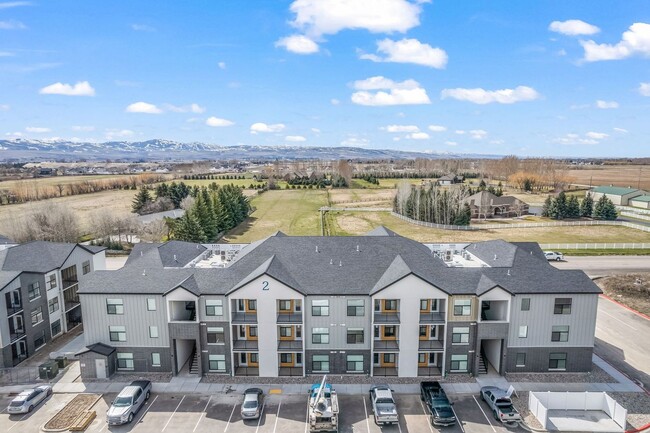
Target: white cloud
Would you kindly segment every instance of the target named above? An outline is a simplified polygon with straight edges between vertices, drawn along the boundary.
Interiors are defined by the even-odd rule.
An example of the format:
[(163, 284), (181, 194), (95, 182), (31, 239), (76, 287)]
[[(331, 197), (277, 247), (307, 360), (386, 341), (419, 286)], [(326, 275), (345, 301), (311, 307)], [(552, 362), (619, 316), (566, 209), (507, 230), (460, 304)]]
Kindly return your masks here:
[(290, 7), (290, 11), (296, 15), (291, 24), (309, 35), (317, 37), (326, 34), (335, 34), (344, 29), (364, 29), (374, 33), (384, 33), (399, 32), (404, 33), (420, 24), (419, 15), (422, 9), (419, 1), (413, 2), (405, 0), (357, 0), (353, 1), (333, 0), (295, 0)]
[(629, 132), (627, 129), (615, 127), (613, 129), (614, 131), (619, 133), (626, 134)]
[(318, 128), (311, 128), (311, 130), (312, 132), (317, 134), (321, 133), (321, 130)]
[(207, 119), (206, 119), (205, 123), (207, 126), (216, 127), (225, 127), (230, 126), (235, 124), (231, 121), (226, 119), (214, 117), (215, 116), (212, 116)]
[(197, 114), (205, 113), (206, 109), (198, 104), (193, 103), (185, 106), (177, 106), (170, 104), (164, 104), (164, 108), (169, 111), (179, 113), (185, 113), (189, 112)]
[(136, 102), (126, 107), (126, 112), (133, 113), (157, 114), (161, 114), (163, 111), (158, 107), (156, 105), (144, 102)]
[(442, 99), (451, 98), (463, 101), (467, 101), (477, 104), (486, 104), (493, 103), (510, 104), (518, 102), (535, 100), (539, 98), (540, 94), (533, 88), (526, 86), (519, 86), (514, 89), (504, 89), (491, 91), (480, 88), (474, 88), (470, 89), (466, 88), (444, 89), (441, 94)]
[(554, 142), (565, 145), (595, 145), (600, 143), (600, 141), (605, 139), (609, 137), (609, 135), (604, 133), (596, 132), (589, 132), (582, 136), (578, 134), (574, 133), (569, 133), (562, 137), (556, 138)]
[(416, 132), (409, 134), (405, 137), (406, 139), (419, 140), (425, 140), (430, 138), (429, 134), (428, 134), (425, 132)]
[(125, 129), (120, 130), (118, 129), (106, 129), (105, 131), (105, 135), (106, 139), (111, 140), (112, 140), (116, 138), (121, 138), (133, 136), (135, 134), (134, 131)]
[(51, 132), (51, 130), (50, 128), (42, 127), (26, 127), (25, 130), (26, 132), (35, 133), (44, 133)]
[(154, 32), (157, 30), (153, 27), (145, 24), (131, 24), (131, 26), (132, 30), (137, 31), (150, 32)]
[(14, 55), (14, 53), (5, 51), (0, 51), (0, 57), (13, 57)]
[(77, 126), (73, 126), (70, 128), (74, 131), (80, 131), (87, 132), (94, 131), (96, 127), (92, 126), (87, 126), (75, 125)]
[(32, 2), (26, 1), (13, 1), (9, 2), (4, 2), (0, 3), (0, 10), (2, 9), (6, 9), (23, 6), (30, 6)]
[(629, 30), (623, 33), (621, 41), (614, 45), (610, 44), (599, 44), (592, 40), (584, 41), (580, 42), (584, 50), (584, 60), (590, 62), (609, 60), (618, 60), (627, 58), (635, 55), (650, 56), (650, 24), (644, 23), (635, 23), (630, 26)]
[(219, 69), (223, 70), (227, 69), (225, 68), (227, 67), (225, 62), (221, 61), (222, 62), (218, 62), (218, 65)]
[(28, 29), (26, 25), (19, 21), (12, 20), (10, 21), (0, 21), (0, 30), (21, 30)]
[(378, 62), (411, 63), (439, 69), (444, 69), (447, 63), (448, 57), (446, 52), (439, 48), (432, 47), (415, 39), (405, 39), (394, 41), (390, 39), (385, 39), (377, 42), (377, 51), (383, 55), (383, 57), (373, 54), (362, 54), (359, 58)]
[(263, 133), (280, 132), (285, 129), (285, 125), (281, 123), (275, 124), (268, 124), (260, 122), (250, 125), (250, 133), (255, 134), (259, 133)]
[(557, 55), (561, 57), (562, 57), (567, 55), (567, 51), (565, 49), (561, 49), (557, 51), (556, 54)]
[[(353, 85), (355, 89), (359, 91), (353, 93), (351, 97), (352, 102), (359, 105), (370, 106), (411, 105), (427, 104), (431, 103), (425, 89), (420, 87), (420, 85), (417, 81), (410, 79), (399, 83), (381, 76), (376, 76), (363, 80), (355, 81)], [(378, 90), (375, 92), (369, 92), (369, 90)]]
[(462, 135), (466, 134), (466, 131), (462, 130), (455, 130), (455, 133), (458, 135)]
[(615, 109), (619, 107), (619, 106), (618, 102), (614, 101), (610, 101), (598, 100), (596, 102), (596, 107), (600, 109)]
[(368, 139), (366, 138), (362, 138), (351, 136), (340, 142), (341, 146), (362, 147), (368, 146), (370, 143)]
[(458, 143), (454, 141), (446, 141), (445, 144), (449, 146), (457, 146)]
[(330, 101), (331, 104), (334, 105), (338, 105), (340, 104), (340, 100), (336, 99), (337, 98), (332, 98)]
[(470, 136), (474, 139), (481, 140), (485, 138), (488, 134), (488, 132), (484, 130), (479, 129), (477, 130), (470, 130), (469, 132)]
[(600, 32), (600, 28), (596, 26), (592, 25), (580, 20), (569, 20), (565, 21), (554, 21), (550, 24), (548, 30), (570, 36), (581, 35), (592, 35)]
[(650, 97), (650, 82), (641, 82), (639, 86), (638, 91), (642, 96), (646, 96)]
[(290, 136), (286, 136), (285, 139), (286, 141), (291, 142), (305, 142), (306, 140), (307, 139), (303, 136), (292, 135)]
[(428, 128), (430, 131), (435, 132), (443, 132), (447, 130), (447, 127), (439, 125), (429, 125)]
[(9, 111), (11, 107), (9, 106), (11, 105), (5, 104), (0, 104), (0, 111)]
[(298, 54), (313, 54), (318, 52), (319, 48), (318, 44), (311, 39), (303, 35), (292, 35), (279, 39), (275, 44), (276, 47), (282, 47), (291, 52)]
[(608, 134), (600, 132), (588, 132), (584, 135), (586, 135), (586, 137), (597, 140), (602, 140), (608, 138), (609, 136)]
[(59, 95), (74, 96), (95, 96), (95, 89), (90, 85), (88, 81), (82, 81), (72, 85), (58, 82), (45, 87), (41, 88), (39, 92), (41, 94)]
[(381, 127), (380, 129), (391, 133), (412, 132), (419, 132), (419, 128), (417, 126), (413, 125), (387, 125), (389, 126)]
[(18, 138), (23, 136), (23, 133), (21, 132), (8, 132), (4, 134), (6, 135), (5, 136), (11, 137), (15, 137)]

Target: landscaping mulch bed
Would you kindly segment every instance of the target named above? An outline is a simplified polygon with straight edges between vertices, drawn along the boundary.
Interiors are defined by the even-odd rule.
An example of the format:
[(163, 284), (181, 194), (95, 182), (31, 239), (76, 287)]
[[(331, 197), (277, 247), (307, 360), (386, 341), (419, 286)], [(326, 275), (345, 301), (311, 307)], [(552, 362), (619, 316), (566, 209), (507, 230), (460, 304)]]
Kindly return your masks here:
[(52, 432), (57, 431), (64, 431), (69, 429), (81, 414), (90, 409), (101, 398), (101, 394), (78, 394), (62, 409), (47, 422), (43, 428), (43, 430)]

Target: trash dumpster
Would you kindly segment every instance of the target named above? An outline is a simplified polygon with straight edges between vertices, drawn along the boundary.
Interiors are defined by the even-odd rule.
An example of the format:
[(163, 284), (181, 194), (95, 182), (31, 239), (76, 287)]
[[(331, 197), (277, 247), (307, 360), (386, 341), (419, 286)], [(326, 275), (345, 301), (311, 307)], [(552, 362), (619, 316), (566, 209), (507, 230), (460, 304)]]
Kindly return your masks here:
[(69, 362), (67, 357), (58, 357), (54, 360), (57, 362), (58, 366), (59, 369), (63, 369), (66, 368)]
[(44, 379), (52, 379), (57, 376), (59, 368), (58, 362), (54, 361), (47, 361), (39, 366), (39, 378)]

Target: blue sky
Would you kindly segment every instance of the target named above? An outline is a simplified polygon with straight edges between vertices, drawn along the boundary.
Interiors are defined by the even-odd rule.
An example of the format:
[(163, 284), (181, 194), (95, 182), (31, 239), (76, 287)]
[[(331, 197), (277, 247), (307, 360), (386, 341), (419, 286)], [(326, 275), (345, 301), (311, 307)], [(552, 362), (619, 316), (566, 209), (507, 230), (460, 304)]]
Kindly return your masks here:
[(70, 139), (88, 141), (165, 139), (223, 144), (331, 146), (347, 145), (433, 152), (513, 154), (527, 156), (650, 156), (650, 8), (647, 1), (451, 1), (381, 0), (129, 1), (14, 1), (0, 0), (0, 138)]

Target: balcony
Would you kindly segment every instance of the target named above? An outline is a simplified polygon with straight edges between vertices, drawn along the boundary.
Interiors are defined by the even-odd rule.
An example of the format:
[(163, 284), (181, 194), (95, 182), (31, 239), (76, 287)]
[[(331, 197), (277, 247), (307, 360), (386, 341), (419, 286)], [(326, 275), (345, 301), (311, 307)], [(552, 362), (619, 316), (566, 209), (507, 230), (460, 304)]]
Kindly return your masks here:
[(441, 376), (441, 371), (440, 367), (432, 366), (428, 366), (430, 367), (418, 367), (418, 376)]
[(424, 313), (420, 312), (420, 323), (424, 324), (428, 324), (445, 323), (445, 312), (432, 312)]
[(235, 311), (232, 315), (232, 324), (257, 324), (257, 313), (255, 312), (251, 313), (247, 313), (239, 311)]
[(374, 323), (389, 324), (400, 324), (400, 317), (398, 312), (394, 312), (386, 311), (382, 312), (376, 311), (374, 313)]
[(235, 375), (238, 376), (259, 376), (259, 368), (257, 367), (253, 367), (237, 366), (235, 369)]
[(25, 337), (25, 333), (24, 329), (20, 330), (16, 330), (12, 332), (10, 330), (10, 343), (13, 343)]
[(399, 340), (382, 340), (376, 339), (374, 340), (374, 344), (373, 346), (375, 351), (398, 351), (399, 349)]
[(300, 313), (278, 313), (277, 318), (277, 323), (280, 324), (297, 324), (302, 323), (302, 314)]
[(19, 305), (13, 305), (7, 304), (7, 317), (9, 317), (15, 314), (19, 313), (24, 310), (23, 309), (22, 305), (18, 304)]
[(481, 322), (504, 322), (508, 320), (509, 301), (503, 300), (505, 301), (481, 301)]
[(234, 340), (233, 346), (233, 350), (240, 351), (257, 351), (258, 349), (258, 341), (256, 340)]
[(375, 366), (373, 369), (373, 376), (396, 376), (398, 375), (398, 371), (397, 367), (379, 367)]
[(303, 376), (303, 368), (301, 367), (279, 367), (279, 376), (289, 376), (287, 377)]
[(283, 351), (291, 351), (302, 350), (303, 344), (302, 345), (302, 340), (281, 340), (279, 341), (278, 342), (278, 350)]
[(418, 350), (422, 351), (442, 351), (444, 348), (444, 342), (441, 340), (433, 339), (429, 339), (431, 340), (419, 340)]
[(169, 301), (168, 303), (169, 317), (171, 322), (197, 322), (196, 317), (196, 301)]

